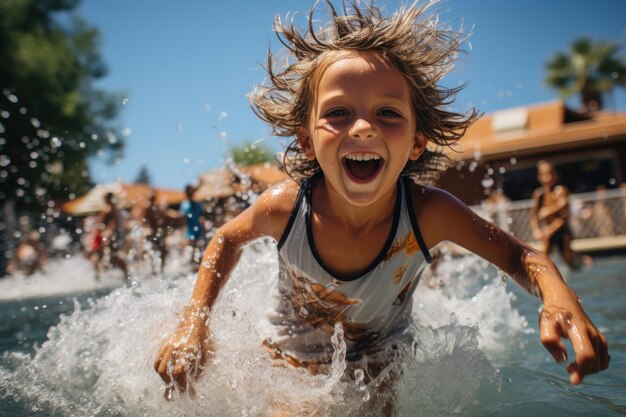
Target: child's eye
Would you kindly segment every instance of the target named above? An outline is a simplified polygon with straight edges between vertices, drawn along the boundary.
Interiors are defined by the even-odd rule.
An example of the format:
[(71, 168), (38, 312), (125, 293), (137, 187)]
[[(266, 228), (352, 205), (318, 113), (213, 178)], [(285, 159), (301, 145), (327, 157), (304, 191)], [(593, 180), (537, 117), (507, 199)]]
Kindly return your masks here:
[(383, 109), (379, 111), (379, 115), (385, 117), (402, 117), (401, 114), (396, 111), (392, 109)]
[(349, 114), (347, 110), (340, 108), (336, 109), (333, 109), (327, 112), (327, 113), (323, 116), (328, 118), (331, 117), (339, 117), (346, 116)]

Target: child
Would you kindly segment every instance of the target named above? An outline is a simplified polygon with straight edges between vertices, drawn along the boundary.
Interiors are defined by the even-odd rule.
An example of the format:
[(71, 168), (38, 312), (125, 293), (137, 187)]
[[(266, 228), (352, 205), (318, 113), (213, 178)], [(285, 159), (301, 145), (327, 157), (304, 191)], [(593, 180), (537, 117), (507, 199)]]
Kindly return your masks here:
[[(261, 342), (275, 360), (287, 366), (307, 368), (312, 373), (325, 372), (334, 351), (330, 340), (337, 322), (344, 330), (348, 364), (370, 356), (372, 366), (365, 369), (367, 379), (372, 378), (390, 363), (395, 342), (411, 321), (412, 297), (425, 264), (431, 261), (430, 250), (442, 241), (455, 242), (498, 266), (529, 292), (543, 300), (540, 322), (541, 341), (559, 364), (568, 359), (562, 336), (571, 339), (577, 359), (568, 366), (571, 384), (580, 384), (585, 376), (607, 368), (609, 360), (605, 338), (585, 314), (576, 295), (567, 286), (550, 259), (478, 217), (453, 196), (437, 188), (416, 184), (409, 178), (429, 179), (439, 166), (440, 154), (427, 145), (453, 144), (477, 116), (474, 110), (467, 116), (446, 110), (459, 88), (446, 89), (437, 84), (450, 69), (463, 39), (457, 34), (439, 29), (432, 21), (422, 19), (426, 7), (405, 7), (386, 19), (376, 7), (359, 8), (352, 4), (344, 16), (337, 13), (329, 2), (330, 24), (316, 32), (312, 10), (308, 32), (302, 36), (293, 25), (276, 21), (275, 29), (291, 54), (286, 69), (276, 69), (270, 52), (268, 69), (270, 85), (258, 88), (251, 98), (256, 114), (273, 126), (275, 135), (296, 137), (285, 153), (284, 165), (292, 178), (265, 191), (254, 205), (218, 230), (205, 251), (191, 301), (178, 328), (158, 352), (154, 367), (166, 384), (174, 381), (181, 391), (188, 390), (212, 352), (208, 317), (245, 244), (266, 235), (278, 241), (280, 273), (275, 310), (267, 319), (273, 324), (273, 334)], [(385, 414), (392, 414), (392, 407), (385, 407)]]
[[(572, 233), (569, 227), (569, 193), (567, 187), (558, 184), (556, 171), (553, 164), (545, 160), (540, 160), (537, 164), (537, 178), (541, 186), (533, 192), (533, 206), (530, 221), (531, 228), (534, 238), (542, 242), (542, 250), (544, 254), (549, 255), (551, 250), (556, 246), (564, 260), (570, 268), (577, 269), (580, 263), (571, 247)], [(593, 262), (589, 256), (584, 256), (580, 259), (589, 266)]]

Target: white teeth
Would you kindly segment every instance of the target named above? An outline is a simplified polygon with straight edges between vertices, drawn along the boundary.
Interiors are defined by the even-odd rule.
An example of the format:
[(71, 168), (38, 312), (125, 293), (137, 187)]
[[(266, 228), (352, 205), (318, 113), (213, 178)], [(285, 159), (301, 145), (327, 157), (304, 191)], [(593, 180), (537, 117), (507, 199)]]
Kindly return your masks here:
[(346, 159), (360, 161), (379, 160), (380, 156), (373, 153), (352, 153), (347, 155), (346, 154)]

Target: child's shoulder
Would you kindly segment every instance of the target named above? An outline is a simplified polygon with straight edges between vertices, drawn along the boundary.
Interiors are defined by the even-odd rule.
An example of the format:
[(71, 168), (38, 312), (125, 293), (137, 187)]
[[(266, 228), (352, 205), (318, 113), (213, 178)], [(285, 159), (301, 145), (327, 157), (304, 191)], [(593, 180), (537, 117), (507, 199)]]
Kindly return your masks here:
[(291, 214), (299, 192), (299, 184), (290, 178), (268, 187), (258, 198), (252, 207), (256, 214), (261, 217), (278, 222), (286, 221)]
[(286, 180), (271, 186), (265, 190), (251, 206), (243, 212), (223, 225), (220, 229), (220, 233), (231, 238), (234, 243), (238, 244), (242, 244), (262, 236), (271, 236), (278, 240), (287, 224), (295, 203), (298, 193), (299, 185), (292, 180)]
[(460, 202), (457, 198), (450, 193), (438, 187), (421, 184), (413, 182), (409, 182), (410, 186), (410, 194), (414, 207), (416, 211), (437, 209), (439, 207), (451, 204), (459, 204)]
[(410, 194), (413, 207), (413, 211), (419, 224), (428, 227), (439, 224), (451, 222), (457, 217), (466, 215), (469, 209), (465, 204), (452, 194), (447, 191), (437, 187), (414, 183), (410, 183)]
[(290, 213), (294, 205), (299, 192), (300, 185), (292, 179), (286, 179), (278, 183), (274, 184), (269, 187), (260, 195), (255, 204), (257, 207), (266, 210), (271, 210), (271, 212), (276, 214), (284, 212)]

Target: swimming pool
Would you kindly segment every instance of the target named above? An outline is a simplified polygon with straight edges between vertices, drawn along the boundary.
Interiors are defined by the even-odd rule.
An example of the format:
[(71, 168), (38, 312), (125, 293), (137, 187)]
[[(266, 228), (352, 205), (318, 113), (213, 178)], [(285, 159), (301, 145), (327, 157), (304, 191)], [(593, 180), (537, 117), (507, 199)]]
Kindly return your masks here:
[[(172, 402), (163, 401), (163, 386), (152, 368), (152, 360), (163, 336), (172, 330), (176, 313), (187, 300), (196, 277), (190, 274), (171, 272), (125, 284), (115, 275), (97, 284), (92, 280), (88, 264), (79, 258), (58, 261), (45, 276), (29, 280), (20, 279), (0, 280), (0, 416), (244, 416), (267, 415), (272, 398), (287, 402), (315, 404), (317, 415), (345, 416), (368, 396), (368, 387), (358, 383), (338, 381), (342, 366), (329, 376), (314, 377), (272, 366), (265, 352), (259, 346), (259, 327), (277, 268), (272, 245), (264, 241), (247, 250), (220, 298), (212, 322), (217, 350), (214, 361), (198, 384), (198, 394), (194, 400), (184, 397)], [(399, 416), (614, 416), (626, 414), (626, 257), (595, 258), (594, 267), (574, 272), (564, 271), (567, 280), (582, 299), (586, 311), (608, 338), (612, 361), (608, 371), (589, 377), (579, 388), (569, 385), (564, 366), (556, 364), (538, 342), (536, 321), (539, 302), (521, 291), (484, 262), (473, 257), (453, 258), (432, 279), (424, 279), (416, 293), (415, 308), (417, 342), (404, 366), (399, 389)]]

